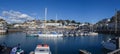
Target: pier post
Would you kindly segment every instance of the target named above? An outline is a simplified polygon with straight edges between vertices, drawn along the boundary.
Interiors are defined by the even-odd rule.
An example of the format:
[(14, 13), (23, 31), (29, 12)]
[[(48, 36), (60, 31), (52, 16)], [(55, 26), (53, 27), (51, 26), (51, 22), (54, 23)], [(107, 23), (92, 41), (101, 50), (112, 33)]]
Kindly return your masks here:
[(119, 49), (120, 47), (120, 36), (116, 41), (116, 49)]
[(120, 36), (118, 39), (119, 44), (118, 42), (118, 48), (120, 48)]

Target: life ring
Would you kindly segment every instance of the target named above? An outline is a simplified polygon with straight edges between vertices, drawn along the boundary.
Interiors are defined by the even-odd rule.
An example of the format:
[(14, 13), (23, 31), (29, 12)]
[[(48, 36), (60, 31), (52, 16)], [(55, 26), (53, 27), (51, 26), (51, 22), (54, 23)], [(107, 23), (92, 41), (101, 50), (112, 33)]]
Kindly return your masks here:
[(12, 52), (16, 52), (17, 51), (17, 47), (14, 47), (12, 50)]

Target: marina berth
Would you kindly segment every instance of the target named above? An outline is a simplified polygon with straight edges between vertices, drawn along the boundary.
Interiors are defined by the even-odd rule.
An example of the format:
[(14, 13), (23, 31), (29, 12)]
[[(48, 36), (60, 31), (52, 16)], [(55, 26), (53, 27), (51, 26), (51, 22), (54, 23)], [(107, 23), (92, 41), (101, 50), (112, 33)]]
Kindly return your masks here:
[(0, 54), (120, 54), (120, 0), (0, 0)]

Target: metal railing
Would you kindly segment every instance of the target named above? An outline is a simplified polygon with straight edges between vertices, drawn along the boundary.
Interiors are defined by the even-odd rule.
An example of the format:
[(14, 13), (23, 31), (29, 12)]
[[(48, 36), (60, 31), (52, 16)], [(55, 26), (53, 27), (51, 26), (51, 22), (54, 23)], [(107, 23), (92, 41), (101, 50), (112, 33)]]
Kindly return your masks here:
[(120, 49), (116, 49), (118, 50), (115, 50), (111, 52), (107, 53), (108, 54), (120, 54)]

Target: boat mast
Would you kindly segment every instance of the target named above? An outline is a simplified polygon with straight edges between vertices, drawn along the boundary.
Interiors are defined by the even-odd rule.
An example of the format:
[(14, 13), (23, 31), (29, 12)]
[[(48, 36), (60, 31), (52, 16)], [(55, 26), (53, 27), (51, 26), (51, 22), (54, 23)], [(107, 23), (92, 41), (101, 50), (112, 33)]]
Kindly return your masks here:
[(56, 19), (55, 23), (57, 23), (57, 13), (56, 15)]
[(55, 32), (57, 29), (57, 13), (56, 16), (56, 20), (55, 21), (56, 27)]
[(47, 8), (45, 8), (45, 16), (44, 25), (44, 29), (46, 35), (46, 26), (47, 14)]
[(115, 35), (117, 32), (117, 10), (114, 11), (116, 11), (115, 18)]

